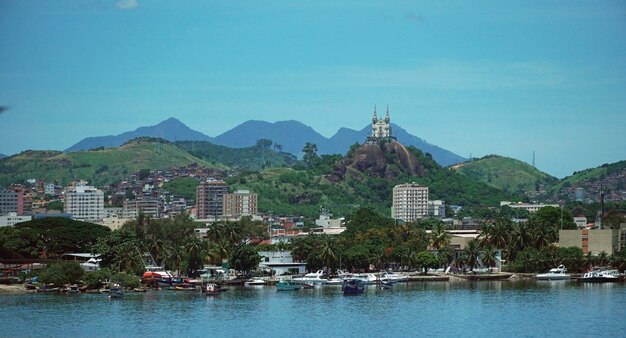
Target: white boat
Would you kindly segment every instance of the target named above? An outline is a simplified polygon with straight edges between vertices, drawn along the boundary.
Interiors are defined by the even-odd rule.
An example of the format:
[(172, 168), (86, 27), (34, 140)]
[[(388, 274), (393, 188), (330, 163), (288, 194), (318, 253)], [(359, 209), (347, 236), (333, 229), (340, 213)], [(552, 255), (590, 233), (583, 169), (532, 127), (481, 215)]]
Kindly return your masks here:
[(303, 284), (327, 284), (328, 280), (320, 277), (324, 276), (323, 270), (318, 270), (317, 272), (313, 273), (308, 273), (303, 276), (293, 277), (292, 280), (294, 283)]
[(380, 281), (384, 283), (391, 283), (406, 282), (409, 280), (409, 276), (391, 272), (384, 272), (384, 273), (380, 275)]
[(585, 273), (582, 277), (578, 279), (578, 282), (596, 283), (615, 282), (619, 282), (624, 280), (624, 276), (617, 270), (600, 269), (596, 269)]
[(374, 274), (370, 273), (364, 273), (360, 274), (354, 274), (349, 278), (345, 280), (351, 279), (355, 279), (358, 280), (363, 284), (367, 285), (379, 283), (380, 282), (380, 278)]
[(254, 286), (265, 285), (266, 283), (266, 281), (262, 279), (249, 279), (251, 280), (247, 280), (244, 284), (247, 286)]
[(114, 299), (123, 298), (124, 293), (123, 286), (119, 284), (115, 283), (117, 284), (112, 284), (109, 289), (109, 298)]
[(536, 275), (536, 279), (539, 280), (568, 280), (572, 277), (568, 274), (567, 273), (567, 269), (563, 266), (565, 265), (560, 265), (556, 268), (552, 268), (548, 273), (538, 274)]

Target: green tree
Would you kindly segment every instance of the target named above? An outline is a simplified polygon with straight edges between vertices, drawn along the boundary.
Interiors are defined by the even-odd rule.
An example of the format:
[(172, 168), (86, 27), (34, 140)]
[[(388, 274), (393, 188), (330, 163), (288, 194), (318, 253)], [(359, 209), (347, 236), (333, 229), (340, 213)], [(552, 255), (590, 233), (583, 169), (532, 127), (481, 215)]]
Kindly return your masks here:
[(317, 148), (316, 144), (311, 143), (307, 142), (304, 147), (302, 151), (304, 153), (303, 158), (303, 160), (308, 167), (314, 167), (316, 164), (319, 158), (317, 154)]
[(450, 243), (450, 234), (446, 231), (444, 223), (440, 223), (432, 227), (431, 233), (431, 245), (434, 249), (438, 250), (442, 248), (447, 247)]
[(39, 280), (43, 283), (47, 284), (51, 283), (57, 286), (61, 286), (67, 284), (72, 284), (76, 283), (80, 281), (82, 277), (84, 272), (78, 263), (74, 262), (58, 262), (50, 265), (44, 270), (39, 274)]
[(336, 242), (333, 237), (327, 235), (323, 235), (320, 240), (321, 247), (319, 252), (320, 260), (323, 261), (328, 269), (328, 273), (331, 274), (336, 264), (338, 258)]
[(470, 268), (470, 271), (473, 271), (473, 268), (476, 266), (477, 260), (480, 254), (480, 247), (477, 240), (470, 240), (465, 247), (463, 255), (467, 264)]
[(247, 273), (257, 268), (261, 258), (256, 251), (251, 245), (243, 243), (239, 245), (234, 248), (230, 255), (229, 261), (231, 267), (237, 270)]
[(435, 268), (439, 267), (440, 263), (439, 258), (433, 253), (429, 251), (422, 251), (415, 254), (411, 256), (413, 263), (413, 265), (421, 269), (423, 269), (423, 273), (426, 274), (429, 268)]
[(497, 252), (498, 250), (492, 245), (488, 245), (481, 250), (479, 255), (482, 262), (484, 264), (488, 266), (491, 271), (491, 267), (493, 267), (497, 265)]

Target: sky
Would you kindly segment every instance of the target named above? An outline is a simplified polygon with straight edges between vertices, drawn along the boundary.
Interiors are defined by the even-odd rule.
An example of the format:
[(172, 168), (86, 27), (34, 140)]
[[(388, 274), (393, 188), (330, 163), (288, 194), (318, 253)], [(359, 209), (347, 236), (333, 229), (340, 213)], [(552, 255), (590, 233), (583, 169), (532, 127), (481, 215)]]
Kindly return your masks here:
[(381, 112), (388, 104), (392, 122), (429, 142), (468, 158), (496, 154), (532, 163), (534, 150), (537, 168), (560, 178), (584, 169), (626, 159), (626, 1), (614, 1), (230, 1), (89, 0), (62, 1), (0, 0), (0, 108), (0, 153), (10, 155), (26, 150), (63, 150), (86, 137), (118, 134), (174, 117), (198, 131), (214, 137), (248, 120), (280, 121), (296, 119), (330, 138), (341, 126), (359, 130), (369, 123), (375, 104)]

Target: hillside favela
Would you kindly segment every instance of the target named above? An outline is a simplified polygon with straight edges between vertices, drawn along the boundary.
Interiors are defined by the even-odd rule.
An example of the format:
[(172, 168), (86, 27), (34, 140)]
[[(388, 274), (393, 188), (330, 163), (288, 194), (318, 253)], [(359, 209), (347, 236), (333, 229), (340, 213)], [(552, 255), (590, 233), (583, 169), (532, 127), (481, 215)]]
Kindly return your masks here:
[[(290, 4), (269, 2), (266, 6), (192, 2), (175, 6), (134, 0), (3, 3), (4, 33), (0, 37), (0, 143), (0, 193), (0, 322), (7, 337), (226, 336), (230, 337), (413, 336), (462, 337), (621, 336), (626, 329), (626, 179), (624, 73), (624, 6), (613, 3), (536, 6), (528, 4), (457, 5), (472, 14), (458, 16), (445, 4)], [(449, 27), (470, 26), (465, 33)]]

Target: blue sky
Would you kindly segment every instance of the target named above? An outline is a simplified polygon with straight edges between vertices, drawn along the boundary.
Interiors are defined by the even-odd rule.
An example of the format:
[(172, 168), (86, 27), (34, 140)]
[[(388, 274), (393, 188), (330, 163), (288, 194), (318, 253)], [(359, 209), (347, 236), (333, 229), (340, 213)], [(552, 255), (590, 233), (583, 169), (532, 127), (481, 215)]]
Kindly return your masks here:
[(413, 134), (465, 157), (498, 154), (531, 162), (534, 149), (538, 168), (560, 178), (574, 171), (626, 159), (626, 2), (622, 1), (451, 1), (182, 1), (108, 0), (56, 1), (0, 0), (0, 105), (10, 107), (0, 114), (0, 153), (11, 154), (27, 149), (65, 149), (85, 137), (116, 134), (174, 117), (206, 135), (215, 136), (249, 119), (277, 121), (294, 119), (303, 122), (329, 138), (341, 127), (360, 129), (370, 121), (373, 105), (390, 107), (392, 121)]

